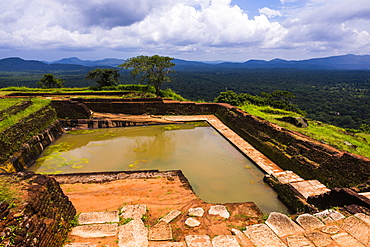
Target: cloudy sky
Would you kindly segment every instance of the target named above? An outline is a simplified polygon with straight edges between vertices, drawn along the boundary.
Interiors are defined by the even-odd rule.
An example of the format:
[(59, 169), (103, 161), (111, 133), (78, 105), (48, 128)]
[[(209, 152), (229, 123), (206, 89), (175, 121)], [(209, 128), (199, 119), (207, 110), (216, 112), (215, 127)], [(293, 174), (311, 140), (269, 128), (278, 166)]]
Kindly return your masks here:
[(139, 55), (152, 55), (157, 54), (189, 60), (208, 61), (220, 60), (235, 61), (245, 61), (251, 59), (261, 59), (268, 60), (276, 58), (291, 60), (349, 54), (370, 54), (370, 7), (369, 0), (1, 0), (0, 17), (0, 58), (17, 56), (26, 59), (34, 59), (50, 61), (75, 56), (81, 59), (126, 58)]

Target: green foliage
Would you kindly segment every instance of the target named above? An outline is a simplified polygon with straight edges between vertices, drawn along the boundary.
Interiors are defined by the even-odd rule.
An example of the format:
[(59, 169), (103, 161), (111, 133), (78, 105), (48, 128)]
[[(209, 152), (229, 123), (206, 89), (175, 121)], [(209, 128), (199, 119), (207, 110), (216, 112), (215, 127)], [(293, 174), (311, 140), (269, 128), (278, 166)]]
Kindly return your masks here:
[[(0, 122), (0, 131), (2, 131), (7, 128), (15, 124), (20, 121), (24, 118), (28, 116), (42, 108), (50, 104), (50, 100), (48, 99), (43, 99), (35, 97), (30, 100), (34, 103), (31, 105), (23, 111), (16, 113), (18, 114), (13, 115), (9, 115), (3, 118)], [(8, 101), (8, 98), (2, 100)]]
[(129, 59), (124, 63), (118, 66), (119, 67), (130, 70), (130, 74), (135, 78), (136, 76), (141, 75), (140, 82), (147, 82), (148, 85), (154, 86), (157, 96), (160, 96), (160, 88), (163, 83), (172, 81), (168, 74), (172, 71), (171, 68), (176, 65), (171, 62), (174, 58), (155, 55), (153, 56), (148, 56), (140, 55), (142, 56), (133, 57)]
[(98, 87), (114, 86), (119, 84), (119, 79), (120, 75), (118, 70), (116, 69), (110, 69), (104, 68), (106, 69), (97, 68), (93, 70), (92, 70), (87, 74), (86, 79), (93, 80), (98, 84)]
[(0, 202), (4, 202), (9, 204), (12, 208), (13, 207), (17, 204), (15, 203), (20, 200), (20, 193), (16, 188), (14, 185), (14, 181), (12, 181), (12, 179), (5, 177), (0, 177)]
[(272, 110), (273, 108), (266, 106), (258, 106), (250, 104), (243, 104), (240, 108), (244, 111), (252, 115), (261, 117), (271, 122), (290, 130), (302, 133), (314, 139), (330, 145), (336, 148), (367, 157), (370, 157), (370, 147), (368, 143), (370, 143), (370, 134), (349, 132), (345, 129), (313, 120), (308, 120), (309, 126), (306, 128), (300, 128), (288, 123), (283, 122), (275, 119), (285, 116), (297, 117), (301, 116), (298, 113), (280, 110)]
[(260, 106), (271, 106), (275, 108), (296, 112), (300, 114), (304, 115), (304, 112), (297, 107), (296, 105), (292, 104), (292, 99), (295, 97), (293, 93), (286, 91), (277, 90), (271, 93), (262, 92), (260, 96), (255, 96), (250, 94), (244, 93), (240, 93), (238, 94), (230, 90), (223, 92), (221, 92), (219, 96), (214, 99), (214, 102), (219, 103), (226, 103), (230, 104), (234, 106), (240, 106), (246, 103), (248, 103)]
[(64, 84), (64, 81), (61, 79), (59, 79), (55, 78), (53, 74), (49, 73), (50, 74), (45, 74), (40, 80), (40, 82), (37, 82), (37, 85), (42, 88), (62, 88)]

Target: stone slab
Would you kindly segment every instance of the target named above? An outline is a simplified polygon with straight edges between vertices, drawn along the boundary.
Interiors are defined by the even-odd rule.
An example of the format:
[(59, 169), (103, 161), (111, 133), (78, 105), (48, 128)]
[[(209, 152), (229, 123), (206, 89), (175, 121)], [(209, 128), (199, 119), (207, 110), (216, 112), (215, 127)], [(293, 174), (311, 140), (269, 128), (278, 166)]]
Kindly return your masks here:
[(150, 242), (150, 246), (153, 247), (185, 247), (185, 244), (181, 242), (168, 242), (164, 243), (158, 242)]
[(265, 223), (267, 225), (280, 237), (288, 235), (297, 234), (303, 233), (304, 231), (302, 228), (287, 216), (284, 214), (279, 213), (275, 212), (271, 212), (269, 216)]
[(240, 247), (240, 246), (237, 240), (237, 237), (232, 235), (218, 235), (212, 239), (212, 246), (215, 247)]
[(211, 206), (208, 212), (211, 215), (218, 215), (224, 218), (228, 219), (230, 217), (230, 213), (227, 210), (225, 206), (221, 205), (213, 205), (215, 206)]
[(321, 232), (333, 235), (333, 234), (337, 234), (341, 229), (336, 225), (328, 225), (330, 226), (326, 226), (322, 228), (321, 227)]
[(160, 221), (165, 221), (163, 222), (169, 223), (176, 218), (181, 214), (181, 211), (176, 210), (172, 210), (172, 211), (162, 218), (161, 217)]
[(96, 244), (86, 243), (72, 243), (64, 245), (64, 247), (97, 247), (97, 245)]
[(370, 216), (363, 213), (356, 213), (354, 216), (358, 218), (364, 222), (368, 225), (370, 226)]
[(315, 214), (313, 215), (315, 216), (322, 220), (326, 223), (335, 222), (333, 221), (338, 221), (345, 218), (342, 214), (334, 210), (332, 210), (328, 209), (330, 210), (325, 210)]
[(87, 225), (77, 226), (73, 228), (72, 227), (71, 235), (78, 236), (84, 238), (96, 238), (114, 236), (117, 234), (118, 230), (118, 224), (114, 223), (115, 224), (107, 224)]
[(340, 234), (333, 235), (332, 238), (334, 240), (341, 246), (346, 247), (366, 247), (358, 241), (347, 233), (338, 233)]
[(197, 220), (193, 218), (187, 218), (187, 220), (185, 222), (186, 225), (192, 227), (196, 227), (200, 225), (201, 223)]
[(209, 236), (207, 235), (187, 235), (189, 236), (185, 236), (185, 241), (187, 245), (187, 247), (212, 247), (211, 241)]
[(346, 218), (340, 226), (341, 226), (341, 228), (348, 232), (350, 234), (360, 242), (366, 246), (370, 246), (370, 227), (365, 223), (359, 219), (354, 216), (349, 216), (351, 217)]
[(188, 215), (191, 216), (202, 217), (204, 214), (204, 209), (200, 207), (196, 207), (198, 208), (190, 208), (188, 211)]
[(323, 233), (319, 232), (311, 232), (303, 234), (313, 243), (317, 246), (324, 247), (329, 245), (333, 243), (333, 240), (327, 235)]
[(236, 236), (239, 243), (243, 246), (250, 246), (251, 244), (250, 240), (246, 237), (247, 236), (240, 231), (241, 230), (235, 229), (233, 229), (235, 228), (231, 229), (231, 232)]
[(148, 236), (148, 230), (144, 225), (143, 221), (140, 219), (135, 219), (124, 225), (119, 226), (118, 241), (118, 246), (121, 247), (146, 247), (149, 245)]
[(172, 230), (169, 224), (164, 221), (159, 221), (158, 223), (149, 229), (149, 240), (154, 241), (160, 241), (171, 240), (173, 239)]
[(106, 211), (102, 212), (93, 212), (81, 213), (78, 218), (78, 222), (80, 225), (89, 224), (109, 223), (110, 222), (119, 222), (119, 216), (118, 211)]
[(306, 199), (311, 196), (321, 195), (330, 191), (328, 188), (317, 180), (305, 180), (303, 181), (293, 182), (289, 184), (298, 195), (303, 198)]
[(137, 205), (127, 205), (123, 207), (122, 206), (121, 212), (121, 216), (122, 218), (126, 218), (141, 219), (146, 212), (146, 205), (142, 205), (141, 204)]
[(312, 242), (302, 235), (291, 235), (293, 236), (288, 236), (286, 240), (288, 245), (288, 247), (315, 247), (315, 246)]
[(322, 222), (316, 217), (310, 214), (303, 214), (299, 216), (298, 216), (296, 220), (299, 224), (300, 226), (306, 230), (311, 230), (323, 227), (326, 225)]
[(244, 232), (244, 233), (252, 242), (256, 247), (287, 247), (267, 225), (263, 224), (255, 224), (257, 225), (247, 226), (245, 231)]
[(304, 179), (299, 176), (291, 171), (284, 171), (282, 172), (275, 173), (271, 174), (281, 183), (284, 184), (286, 184), (294, 182), (303, 181)]

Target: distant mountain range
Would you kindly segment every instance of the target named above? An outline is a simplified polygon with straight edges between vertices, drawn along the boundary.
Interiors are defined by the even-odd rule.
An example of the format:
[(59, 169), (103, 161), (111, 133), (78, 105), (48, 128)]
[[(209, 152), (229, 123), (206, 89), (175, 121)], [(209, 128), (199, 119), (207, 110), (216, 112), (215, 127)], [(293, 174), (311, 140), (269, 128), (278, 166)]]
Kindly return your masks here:
[[(179, 59), (174, 59), (174, 63), (176, 63), (176, 70), (201, 70), (224, 69), (277, 69), (281, 68), (292, 69), (303, 69), (326, 70), (370, 70), (370, 55), (354, 55), (350, 54), (348, 55), (327, 57), (302, 60), (290, 60), (274, 59), (269, 61), (261, 60), (251, 60), (244, 62), (227, 62), (213, 63), (181, 60)], [(61, 59), (61, 60), (50, 62), (45, 62), (33, 60), (25, 60), (17, 57), (0, 59), (0, 71), (53, 71), (86, 70), (90, 70), (95, 67), (115, 67), (125, 62), (125, 60), (121, 59), (109, 58), (101, 60), (92, 61), (88, 60), (81, 60), (75, 57)]]

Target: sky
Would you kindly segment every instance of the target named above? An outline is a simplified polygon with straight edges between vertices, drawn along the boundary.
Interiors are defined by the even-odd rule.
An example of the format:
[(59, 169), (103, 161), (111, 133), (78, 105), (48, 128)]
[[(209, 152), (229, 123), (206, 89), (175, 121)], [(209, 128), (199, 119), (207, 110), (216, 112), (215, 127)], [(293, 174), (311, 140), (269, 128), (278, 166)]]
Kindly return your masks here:
[(252, 59), (270, 60), (276, 58), (295, 60), (350, 54), (362, 55), (370, 54), (370, 7), (369, 0), (0, 0), (0, 58), (13, 57), (49, 61), (70, 57), (77, 57), (84, 60), (97, 60), (107, 58), (116, 58), (125, 59), (140, 55), (158, 55), (196, 61), (246, 61)]

